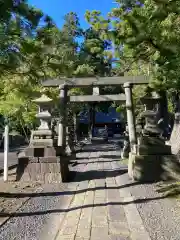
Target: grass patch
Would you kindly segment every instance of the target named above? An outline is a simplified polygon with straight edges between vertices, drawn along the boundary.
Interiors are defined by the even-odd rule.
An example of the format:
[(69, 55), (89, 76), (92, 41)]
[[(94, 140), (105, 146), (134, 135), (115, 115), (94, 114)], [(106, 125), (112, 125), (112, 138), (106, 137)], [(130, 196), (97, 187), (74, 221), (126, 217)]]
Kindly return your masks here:
[(171, 183), (161, 183), (157, 185), (157, 189), (155, 190), (159, 193), (161, 193), (164, 195), (162, 196), (173, 198), (180, 198), (180, 182), (175, 182)]

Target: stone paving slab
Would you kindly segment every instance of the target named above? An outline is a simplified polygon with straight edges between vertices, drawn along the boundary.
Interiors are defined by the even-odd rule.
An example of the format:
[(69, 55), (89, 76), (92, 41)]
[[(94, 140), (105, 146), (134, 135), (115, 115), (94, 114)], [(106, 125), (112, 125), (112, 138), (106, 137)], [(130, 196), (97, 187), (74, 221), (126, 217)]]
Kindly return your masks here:
[[(136, 208), (134, 204), (124, 204), (124, 203), (133, 201), (131, 195), (127, 194), (120, 190), (120, 184), (118, 181), (118, 174), (121, 172), (117, 165), (113, 165), (114, 160), (112, 156), (118, 152), (114, 150), (114, 151), (105, 152), (103, 148), (97, 152), (91, 152), (89, 158), (78, 160), (81, 161), (86, 162), (86, 168), (84, 171), (83, 181), (80, 181), (79, 185), (71, 202), (68, 212), (65, 216), (55, 240), (62, 240), (66, 239), (71, 240), (96, 240), (100, 239), (117, 240), (150, 240), (149, 236), (144, 227)], [(108, 158), (104, 159), (101, 156), (106, 154)]]

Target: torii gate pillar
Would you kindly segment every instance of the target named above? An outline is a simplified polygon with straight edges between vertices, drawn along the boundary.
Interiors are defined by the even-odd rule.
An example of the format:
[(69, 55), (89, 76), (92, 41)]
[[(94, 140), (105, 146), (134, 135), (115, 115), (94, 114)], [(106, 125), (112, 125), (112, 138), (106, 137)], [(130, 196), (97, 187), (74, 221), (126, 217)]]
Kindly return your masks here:
[(126, 97), (126, 104), (127, 118), (129, 134), (129, 138), (131, 150), (131, 153), (136, 153), (137, 138), (136, 133), (135, 122), (135, 118), (133, 102), (132, 91), (133, 84), (132, 84), (128, 82), (124, 84), (125, 93)]

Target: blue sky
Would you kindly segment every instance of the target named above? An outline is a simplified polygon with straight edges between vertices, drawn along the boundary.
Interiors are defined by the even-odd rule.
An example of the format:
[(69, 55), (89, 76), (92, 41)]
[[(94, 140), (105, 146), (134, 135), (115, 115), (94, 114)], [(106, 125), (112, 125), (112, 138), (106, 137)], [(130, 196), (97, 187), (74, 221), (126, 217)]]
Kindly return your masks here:
[(45, 13), (52, 17), (53, 19), (59, 27), (61, 27), (63, 22), (63, 16), (67, 13), (71, 11), (76, 12), (80, 18), (80, 22), (82, 27), (86, 27), (88, 26), (85, 20), (84, 19), (84, 14), (86, 10), (100, 10), (104, 16), (105, 15), (106, 15), (112, 8), (116, 6), (115, 1), (111, 0), (60, 0), (29, 0), (28, 2), (32, 5), (40, 9)]

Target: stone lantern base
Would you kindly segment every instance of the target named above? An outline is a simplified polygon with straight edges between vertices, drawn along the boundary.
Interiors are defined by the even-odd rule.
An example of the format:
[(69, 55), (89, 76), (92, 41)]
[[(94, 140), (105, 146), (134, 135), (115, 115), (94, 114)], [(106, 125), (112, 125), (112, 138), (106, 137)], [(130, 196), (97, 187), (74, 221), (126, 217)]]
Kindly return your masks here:
[(147, 182), (168, 181), (173, 180), (180, 181), (180, 164), (176, 156), (174, 155), (140, 155), (131, 154), (129, 155), (128, 172), (130, 178), (136, 181), (143, 182), (143, 183)]
[(17, 181), (40, 181), (44, 183), (61, 182), (67, 182), (70, 176), (69, 175), (69, 169), (68, 165), (70, 160), (75, 160), (70, 158), (74, 156), (61, 155), (61, 147), (51, 146), (29, 146), (22, 152), (18, 155), (18, 162), (16, 178)]
[(144, 182), (153, 182), (161, 180), (167, 180), (180, 179), (180, 164), (175, 156), (171, 154), (171, 146), (165, 145), (165, 141), (163, 139), (156, 137), (145, 136), (141, 136), (139, 139), (137, 149), (137, 155), (131, 153), (129, 156), (128, 171), (129, 176), (133, 179), (137, 181)]
[(18, 159), (17, 176), (17, 180), (30, 181), (41, 181), (45, 183), (58, 182), (67, 182), (69, 178), (69, 171), (68, 164), (73, 156), (69, 156), (65, 153), (61, 147), (57, 146), (57, 140), (54, 138), (51, 130), (37, 130), (32, 132), (31, 140), (29, 145), (24, 151), (19, 154)]

